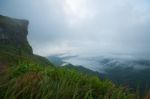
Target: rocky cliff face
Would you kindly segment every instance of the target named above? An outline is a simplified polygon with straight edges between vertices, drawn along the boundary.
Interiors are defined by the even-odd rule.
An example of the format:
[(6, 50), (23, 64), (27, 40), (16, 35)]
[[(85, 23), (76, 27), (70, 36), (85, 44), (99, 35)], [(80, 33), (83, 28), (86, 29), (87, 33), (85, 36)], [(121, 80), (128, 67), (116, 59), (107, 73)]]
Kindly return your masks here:
[(32, 54), (33, 54), (32, 49), (27, 40), (28, 28), (28, 24), (30, 23), (26, 20), (21, 20), (8, 17), (0, 15), (0, 43), (1, 47), (3, 45), (11, 45), (15, 47), (17, 49), (22, 49), (26, 52)]
[(1, 70), (4, 66), (5, 65), (12, 65), (17, 64), (21, 62), (36, 64), (43, 66), (53, 66), (46, 58), (36, 55), (34, 55), (32, 49), (27, 40), (28, 30), (28, 26), (29, 22), (27, 20), (23, 20), (17, 19), (12, 18), (0, 15), (0, 68)]

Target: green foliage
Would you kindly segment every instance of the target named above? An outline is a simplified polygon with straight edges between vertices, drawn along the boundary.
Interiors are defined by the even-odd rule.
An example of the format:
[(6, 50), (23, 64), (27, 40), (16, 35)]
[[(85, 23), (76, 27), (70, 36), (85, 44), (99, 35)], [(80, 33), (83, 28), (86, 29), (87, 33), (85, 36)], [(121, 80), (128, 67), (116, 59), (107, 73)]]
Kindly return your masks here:
[(12, 45), (10, 44), (4, 45), (6, 44), (0, 44), (0, 62), (2, 62), (6, 64), (11, 65), (17, 64), (21, 62), (25, 62), (27, 64), (33, 63), (34, 64), (45, 66), (53, 66), (53, 64), (52, 64), (48, 61), (49, 60), (45, 58), (40, 56), (28, 53), (25, 52), (27, 51), (22, 50), (23, 48), (22, 49), (18, 49)]
[(116, 86), (111, 82), (107, 80), (101, 80), (98, 78), (99, 77), (86, 75), (82, 73), (82, 74), (74, 70), (70, 70), (68, 69), (66, 70), (62, 68), (48, 67), (43, 67), (39, 65), (22, 63), (17, 66), (9, 67), (5, 73), (5, 76), (1, 76), (0, 79), (0, 98), (3, 99), (134, 99), (134, 95), (129, 93), (129, 91), (122, 87)]

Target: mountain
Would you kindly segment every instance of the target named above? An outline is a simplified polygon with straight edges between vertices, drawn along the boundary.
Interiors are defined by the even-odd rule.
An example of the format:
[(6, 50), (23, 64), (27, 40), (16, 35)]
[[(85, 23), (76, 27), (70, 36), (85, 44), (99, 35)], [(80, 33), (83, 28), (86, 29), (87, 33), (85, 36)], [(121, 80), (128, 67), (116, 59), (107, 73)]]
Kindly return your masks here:
[(24, 52), (31, 54), (33, 54), (32, 49), (27, 40), (28, 28), (27, 30), (29, 22), (26, 20), (20, 20), (7, 17), (0, 15), (0, 44), (3, 45), (8, 45), (8, 44), (13, 46), (18, 49), (24, 50)]
[(52, 55), (47, 57), (49, 61), (50, 61), (56, 66), (61, 66), (67, 62), (64, 62), (62, 58), (57, 55)]
[(149, 80), (150, 74), (150, 61), (145, 59), (129, 59), (131, 60), (123, 59), (114, 58), (110, 59), (109, 58), (105, 59), (99, 60), (99, 63), (104, 66), (104, 69), (103, 69), (106, 73), (105, 75), (110, 79), (117, 84), (119, 84), (127, 86), (131, 88), (135, 89), (139, 88), (138, 89), (143, 95), (146, 90), (149, 90), (150, 86), (150, 78)]
[[(150, 87), (150, 78), (149, 80), (150, 74), (150, 61), (145, 59), (136, 58), (114, 57), (106, 57), (102, 56), (92, 57), (80, 57), (76, 56), (76, 57), (65, 56), (65, 58), (60, 55), (61, 56), (57, 55), (55, 56), (50, 56), (51, 58), (48, 57), (49, 60), (53, 63), (59, 63), (59, 65), (57, 65), (62, 67), (60, 68), (72, 69), (76, 70), (79, 72), (80, 72), (92, 75), (98, 75), (100, 78), (105, 79), (107, 79), (106, 78), (111, 80), (115, 83), (120, 85), (127, 86), (136, 90), (138, 86), (140, 92), (144, 94), (144, 91), (148, 90)], [(77, 65), (72, 65), (75, 64)], [(53, 61), (54, 60), (56, 61)]]
[(137, 90), (138, 87), (138, 89), (143, 95), (145, 92), (145, 91), (150, 89), (150, 78), (149, 80), (150, 74), (150, 60), (146, 59), (143, 59), (135, 57), (127, 57), (114, 56), (116, 57), (108, 56), (99, 56), (95, 57), (77, 57), (71, 58), (67, 60), (64, 61), (84, 66), (84, 68), (87, 68), (91, 70), (97, 71), (97, 72), (101, 78), (106, 78), (111, 80), (115, 83), (120, 85), (127, 86), (134, 89), (135, 90)]
[(103, 74), (96, 71), (94, 71), (84, 67), (85, 66), (79, 65), (74, 65), (70, 63), (65, 61), (67, 59), (73, 58), (75, 56), (67, 56), (63, 57), (58, 55), (52, 55), (47, 57), (53, 64), (59, 68), (69, 69), (72, 70), (76, 70), (78, 72), (83, 73), (89, 75), (96, 75), (102, 79), (105, 78), (105, 74), (104, 76)]
[(0, 15), (0, 63), (7, 64), (11, 64), (18, 63), (23, 60), (25, 60), (29, 62), (33, 62), (35, 61), (40, 64), (48, 65), (52, 65), (46, 58), (36, 55), (34, 55), (32, 49), (27, 40), (28, 30), (28, 26), (29, 22), (26, 20), (24, 20), (12, 18), (5, 16)]
[[(11, 98), (18, 99), (138, 99), (139, 95), (137, 95), (133, 92), (131, 92), (128, 88), (120, 86), (115, 84), (109, 80), (103, 79), (99, 79), (102, 77), (94, 76), (98, 74), (98, 73), (85, 68), (81, 66), (75, 66), (71, 64), (67, 64), (62, 67), (56, 67), (47, 59), (38, 55), (34, 55), (31, 47), (27, 39), (28, 31), (28, 26), (29, 22), (25, 20), (16, 19), (0, 15), (0, 19), (0, 99), (13, 99)], [(56, 59), (55, 62), (61, 63), (62, 61), (60, 59)]]

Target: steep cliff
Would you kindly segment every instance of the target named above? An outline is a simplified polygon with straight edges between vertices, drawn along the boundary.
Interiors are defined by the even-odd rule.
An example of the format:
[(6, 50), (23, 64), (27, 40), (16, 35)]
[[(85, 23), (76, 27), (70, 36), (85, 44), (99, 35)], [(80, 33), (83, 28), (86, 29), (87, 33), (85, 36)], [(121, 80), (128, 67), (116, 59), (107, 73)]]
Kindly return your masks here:
[(32, 50), (32, 49), (27, 40), (28, 28), (28, 24), (30, 23), (26, 20), (23, 20), (15, 19), (7, 17), (0, 15), (0, 44), (3, 45), (11, 45), (16, 48), (21, 50), (25, 50), (23, 51), (31, 54), (33, 53)]
[(30, 62), (45, 65), (52, 65), (46, 58), (36, 55), (34, 55), (31, 47), (28, 42), (27, 38), (28, 32), (28, 26), (29, 22), (26, 20), (17, 19), (4, 16), (0, 15), (0, 63), (9, 63), (13, 62), (13, 64), (22, 61)]

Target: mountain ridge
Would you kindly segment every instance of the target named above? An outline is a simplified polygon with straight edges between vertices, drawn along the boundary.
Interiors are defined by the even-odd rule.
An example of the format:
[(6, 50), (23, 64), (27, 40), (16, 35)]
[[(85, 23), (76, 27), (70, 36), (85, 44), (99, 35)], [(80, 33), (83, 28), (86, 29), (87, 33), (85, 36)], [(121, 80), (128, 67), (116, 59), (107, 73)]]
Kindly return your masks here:
[(27, 20), (21, 19), (17, 19), (1, 15), (0, 16), (0, 62), (4, 64), (8, 64), (12, 62), (12, 64), (17, 63), (18, 63), (23, 60), (31, 61), (35, 61), (41, 64), (48, 65), (52, 65), (47, 59), (38, 55), (34, 55), (33, 52), (32, 48), (27, 39), (28, 31), (28, 27), (29, 21)]
[[(128, 89), (118, 85), (116, 85), (109, 80), (101, 79), (97, 76), (93, 75), (89, 75), (85, 74), (87, 72), (89, 72), (89, 70), (79, 66), (79, 68), (72, 65), (73, 64), (69, 64), (64, 68), (53, 67), (55, 66), (45, 58), (37, 55), (34, 55), (32, 49), (27, 40), (27, 36), (28, 32), (27, 28), (28, 26), (28, 21), (20, 20), (8, 17), (2, 16), (0, 16), (0, 69), (4, 69), (4, 66), (8, 66), (6, 71), (2, 72), (0, 71), (1, 76), (0, 77), (0, 98), (3, 99), (12, 99), (12, 97), (18, 99), (74, 99), (136, 99), (136, 94), (132, 93)], [(81, 73), (83, 70), (85, 73)], [(78, 70), (82, 69), (81, 72)], [(90, 71), (92, 74), (94, 73)]]

